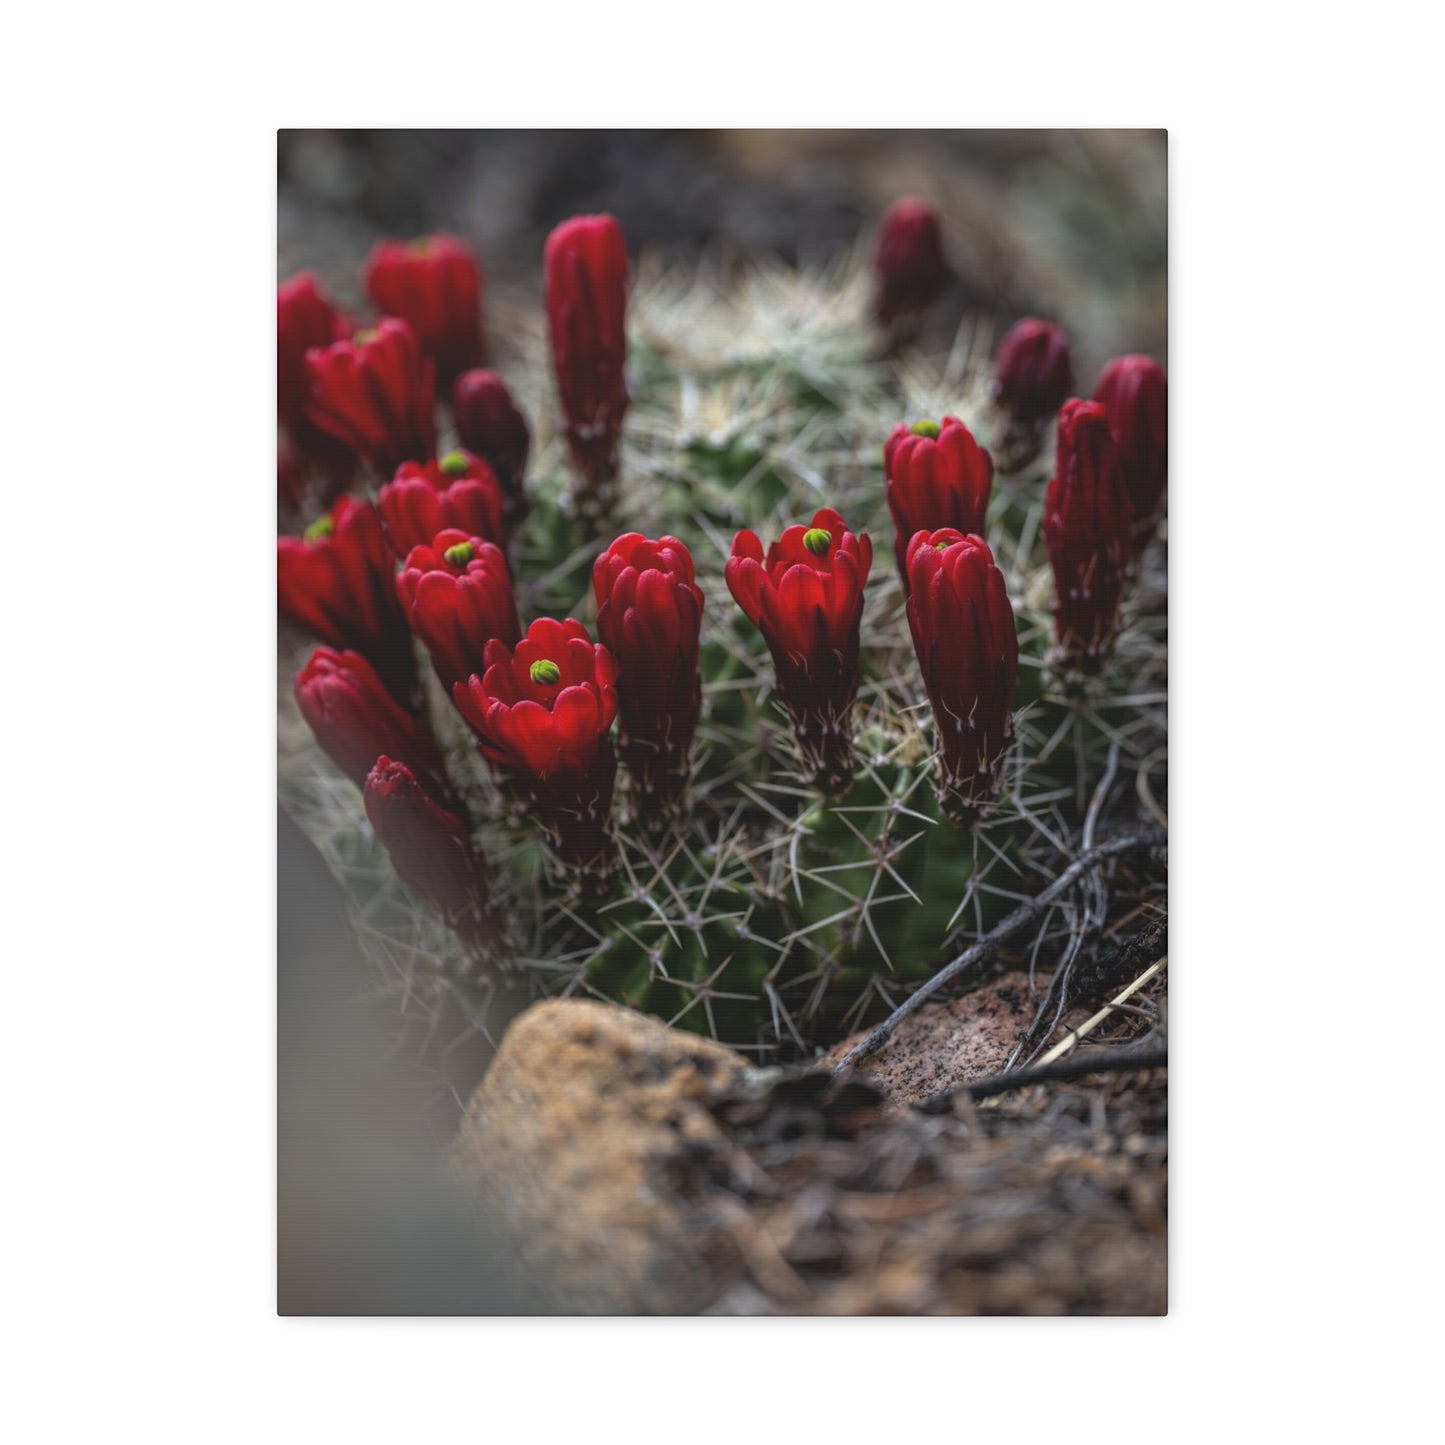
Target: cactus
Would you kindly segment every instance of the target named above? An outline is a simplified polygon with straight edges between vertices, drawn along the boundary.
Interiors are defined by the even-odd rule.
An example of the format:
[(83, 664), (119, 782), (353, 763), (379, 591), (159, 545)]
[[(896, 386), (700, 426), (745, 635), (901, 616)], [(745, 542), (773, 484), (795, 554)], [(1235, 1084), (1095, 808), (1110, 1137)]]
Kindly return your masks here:
[[(934, 794), (934, 727), (894, 567), (873, 567), (861, 625), (861, 685), (851, 719), (857, 766), (847, 791), (826, 798), (801, 775), (790, 722), (775, 696), (768, 646), (730, 597), (723, 571), (739, 528), (769, 538), (831, 506), (887, 560), (894, 538), (883, 486), (883, 446), (898, 424), (954, 415), (990, 448), (1002, 447), (1010, 420), (992, 402), (983, 324), (967, 318), (948, 356), (882, 360), (861, 251), (816, 271), (758, 266), (732, 281), (642, 265), (628, 304), (628, 408), (613, 513), (599, 521), (577, 505), (540, 315), (488, 313), (493, 342), (514, 351), (502, 370), (534, 428), (526, 515), (511, 543), (512, 564), (522, 619), (577, 617), (595, 634), (592, 563), (614, 536), (674, 534), (689, 546), (704, 599), (700, 664), (703, 698), (687, 797), (663, 822), (631, 815), (633, 793), (616, 791), (612, 874), (601, 893), (569, 890), (514, 800), (504, 797), (477, 753), (474, 739), (419, 653), (431, 723), (478, 828), (474, 840), (511, 943), (500, 967), (481, 969), (436, 911), (395, 877), (369, 827), (361, 794), (320, 753), (292, 703), (290, 681), (306, 652), (284, 639), (279, 681), (280, 786), (284, 801), (349, 890), (361, 944), (410, 1009), (447, 991), (486, 1029), (495, 995), (589, 994), (622, 1002), (768, 1059), (804, 1055), (885, 1012), (999, 917), (1059, 873), (1085, 834), (1144, 818), (1161, 822), (1165, 783), (1166, 614), (1161, 545), (1148, 550), (1125, 596), (1120, 630), (1098, 674), (1062, 675), (1051, 658), (1053, 581), (1041, 532), (1053, 434), (1033, 462), (995, 482), (985, 534), (1016, 611), (1020, 651), (1013, 737), (996, 796), (971, 827), (951, 824)], [(1051, 966), (1080, 946), (1080, 916), (1064, 908), (1023, 945), (1021, 962)]]

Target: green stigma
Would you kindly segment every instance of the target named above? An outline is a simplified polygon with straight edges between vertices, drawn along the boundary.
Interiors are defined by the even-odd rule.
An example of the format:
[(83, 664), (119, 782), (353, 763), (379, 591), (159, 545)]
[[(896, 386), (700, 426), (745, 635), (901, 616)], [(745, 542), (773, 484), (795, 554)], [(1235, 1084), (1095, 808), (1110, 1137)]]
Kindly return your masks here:
[(559, 667), (552, 661), (544, 659), (532, 663), (530, 667), (530, 676), (533, 683), (541, 685), (553, 685), (559, 681), (561, 675)]
[(439, 469), (444, 475), (454, 478), (464, 476), (469, 465), (467, 456), (462, 451), (452, 451), (439, 460)]
[(826, 529), (818, 528), (811, 528), (805, 534), (803, 539), (804, 545), (810, 553), (820, 557), (826, 555), (831, 544), (831, 535)]
[(444, 558), (449, 565), (456, 567), (463, 567), (473, 559), (474, 550), (470, 542), (465, 541), (446, 548), (443, 554)]
[(935, 549), (941, 552), (948, 550), (948, 549), (951, 544), (947, 542), (940, 542), (933, 544)]
[(308, 543), (314, 543), (324, 537), (332, 535), (334, 531), (334, 523), (329, 515), (322, 515), (306, 528), (303, 539)]
[(371, 341), (376, 334), (375, 328), (359, 330), (354, 336), (354, 344), (359, 346), (365, 345)]
[(924, 419), (913, 424), (910, 431), (915, 435), (932, 439), (937, 439), (940, 435), (940, 427), (932, 420)]

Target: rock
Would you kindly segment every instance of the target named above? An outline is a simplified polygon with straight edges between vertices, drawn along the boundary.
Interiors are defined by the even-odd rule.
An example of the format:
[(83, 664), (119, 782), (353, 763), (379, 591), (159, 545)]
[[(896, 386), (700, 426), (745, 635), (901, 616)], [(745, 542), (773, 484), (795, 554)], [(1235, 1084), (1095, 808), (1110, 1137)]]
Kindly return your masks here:
[[(856, 1076), (872, 1083), (894, 1102), (915, 1103), (1003, 1069), (1009, 1053), (1032, 1020), (1036, 1004), (1025, 973), (1010, 973), (957, 1000), (924, 1006), (904, 1022), (881, 1052), (857, 1066)], [(858, 1033), (835, 1046), (822, 1062), (832, 1067), (864, 1034)], [(1047, 979), (1041, 979), (1039, 989), (1047, 987)]]
[(706, 1107), (749, 1071), (743, 1056), (698, 1036), (671, 1029), (654, 1019), (611, 1004), (573, 1000), (540, 1002), (513, 1021), (485, 1078), (475, 1091), (453, 1147), (451, 1163), (490, 1229), (509, 1236), (551, 1309), (564, 1313), (672, 1313), (697, 1309), (704, 1301), (707, 1272), (684, 1232), (679, 1202), (662, 1187), (662, 1169), (681, 1149), (715, 1138), (718, 1127)]

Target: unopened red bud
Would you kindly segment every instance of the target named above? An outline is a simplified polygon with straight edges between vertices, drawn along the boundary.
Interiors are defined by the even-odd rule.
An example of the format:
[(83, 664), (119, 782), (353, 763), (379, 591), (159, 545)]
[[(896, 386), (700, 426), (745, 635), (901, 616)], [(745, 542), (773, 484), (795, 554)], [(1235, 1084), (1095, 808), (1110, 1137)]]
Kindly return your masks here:
[(996, 376), (994, 387), (998, 403), (1016, 424), (1025, 425), (1040, 423), (1054, 416), (1070, 394), (1073, 384), (1071, 351), (1067, 334), (1060, 325), (1038, 318), (1028, 317), (1019, 321), (1000, 342), (995, 358)]

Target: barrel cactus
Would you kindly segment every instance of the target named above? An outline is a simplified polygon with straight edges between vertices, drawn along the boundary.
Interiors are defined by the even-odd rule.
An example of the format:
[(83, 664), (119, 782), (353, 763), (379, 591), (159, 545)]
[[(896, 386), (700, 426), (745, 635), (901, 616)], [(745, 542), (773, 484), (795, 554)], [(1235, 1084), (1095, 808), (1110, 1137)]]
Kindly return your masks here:
[[(1059, 624), (1053, 553), (1069, 556), (1068, 586), (1090, 588), (1089, 478), (1054, 505), (1055, 425), (1029, 416), (1039, 443), (1020, 453), (1016, 419), (1000, 400), (987, 318), (968, 316), (946, 353), (901, 349), (896, 328), (880, 325), (879, 278), (867, 247), (816, 270), (761, 264), (730, 278), (624, 259), (619, 228), (590, 217), (565, 229), (548, 251), (544, 308), (488, 311), (492, 373), (457, 378), (455, 416), (435, 382), (458, 364), (417, 353), (404, 319), (308, 348), (310, 402), (290, 403), (310, 444), (354, 448), (357, 506), (403, 471), (438, 488), (479, 476), (497, 496), (463, 523), (439, 504), (433, 511), (453, 530), (385, 563), (386, 585), (405, 577), (399, 598), (366, 599), (353, 637), (324, 597), (283, 609), (278, 695), (281, 798), (348, 890), (356, 932), (381, 979), (413, 1008), (447, 996), (480, 1029), (537, 995), (591, 995), (624, 1003), (768, 1059), (801, 1057), (882, 1015), (1098, 837), (1164, 818), (1167, 656), (1162, 540), (1130, 557), (1128, 524), (1107, 555), (1128, 570), (1120, 605), (1080, 646)], [(414, 668), (387, 657), (405, 711), (435, 743), (444, 777), (418, 744), (363, 783), (321, 746), (292, 685), (318, 641), (343, 652), (424, 613), (432, 632), (413, 630)], [(1015, 946), (1022, 964), (1052, 969), (1106, 920), (1100, 898), (1054, 910)], [(352, 518), (329, 524), (338, 468), (315, 466), (297, 487), (288, 549), (338, 545)], [(349, 400), (346, 379), (368, 364), (397, 421), (391, 430)], [(490, 592), (505, 553), (517, 614)], [(287, 565), (293, 593), (317, 569)], [(478, 450), (505, 431), (507, 456)], [(485, 416), (471, 398), (499, 396)]]

